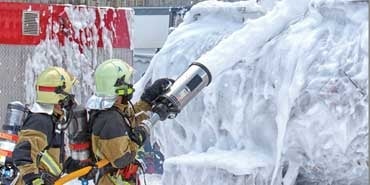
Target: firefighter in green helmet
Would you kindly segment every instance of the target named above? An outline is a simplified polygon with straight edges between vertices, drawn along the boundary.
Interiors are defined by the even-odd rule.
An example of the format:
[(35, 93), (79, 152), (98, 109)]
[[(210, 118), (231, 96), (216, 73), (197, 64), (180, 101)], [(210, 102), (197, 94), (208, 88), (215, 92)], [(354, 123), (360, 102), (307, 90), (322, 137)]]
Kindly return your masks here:
[(92, 124), (92, 149), (95, 156), (96, 160), (106, 159), (110, 162), (103, 172), (97, 174), (97, 184), (108, 185), (129, 185), (138, 184), (137, 172), (138, 166), (135, 161), (135, 157), (139, 147), (141, 147), (150, 134), (149, 127), (141, 121), (148, 118), (146, 111), (150, 111), (152, 102), (159, 96), (166, 92), (167, 88), (173, 81), (169, 79), (160, 79), (154, 82), (151, 86), (147, 87), (141, 97), (141, 100), (132, 105), (130, 101), (134, 92), (132, 81), (133, 72), (133, 68), (124, 61), (117, 59), (111, 59), (104, 62), (98, 66), (95, 72), (95, 77), (96, 93), (87, 101), (87, 107), (90, 111), (90, 121)]
[(76, 81), (75, 77), (60, 67), (49, 67), (38, 76), (36, 83), (36, 101), (32, 106), (27, 116), (19, 133), (19, 139), (13, 152), (13, 162), (20, 171), (20, 175), (17, 181), (16, 185), (45, 185), (52, 184), (62, 173), (62, 167), (65, 159), (64, 142), (64, 129), (67, 125), (72, 115), (73, 109), (75, 105), (74, 95), (70, 94), (72, 87)]

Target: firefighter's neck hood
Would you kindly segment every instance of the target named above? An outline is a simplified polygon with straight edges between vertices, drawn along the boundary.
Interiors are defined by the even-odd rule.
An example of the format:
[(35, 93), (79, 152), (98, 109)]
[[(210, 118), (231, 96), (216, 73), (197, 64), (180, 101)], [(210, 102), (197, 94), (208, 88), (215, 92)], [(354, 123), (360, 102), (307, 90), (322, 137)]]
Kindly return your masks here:
[(50, 115), (54, 114), (53, 113), (54, 105), (52, 104), (46, 104), (38, 103), (34, 103), (31, 108), (30, 111), (34, 113), (44, 113)]
[(86, 104), (86, 108), (92, 110), (102, 110), (111, 108), (114, 104), (117, 98), (117, 96), (102, 96), (92, 95), (88, 100)]
[(30, 111), (33, 113), (42, 113), (50, 115), (54, 115), (55, 116), (59, 119), (65, 118), (64, 112), (65, 111), (61, 110), (54, 109), (54, 105), (50, 104), (34, 103), (31, 108)]

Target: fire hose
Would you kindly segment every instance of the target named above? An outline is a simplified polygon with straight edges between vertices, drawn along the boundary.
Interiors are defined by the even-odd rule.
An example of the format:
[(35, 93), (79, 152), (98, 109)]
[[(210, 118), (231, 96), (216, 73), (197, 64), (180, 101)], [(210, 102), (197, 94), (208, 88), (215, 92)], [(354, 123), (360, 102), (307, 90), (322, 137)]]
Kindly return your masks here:
[(58, 179), (54, 184), (55, 185), (62, 185), (70, 181), (80, 177), (88, 174), (94, 168), (98, 168), (98, 169), (102, 168), (108, 164), (109, 164), (109, 161), (105, 159), (101, 160), (96, 163), (95, 162), (95, 166), (88, 166), (75, 171)]

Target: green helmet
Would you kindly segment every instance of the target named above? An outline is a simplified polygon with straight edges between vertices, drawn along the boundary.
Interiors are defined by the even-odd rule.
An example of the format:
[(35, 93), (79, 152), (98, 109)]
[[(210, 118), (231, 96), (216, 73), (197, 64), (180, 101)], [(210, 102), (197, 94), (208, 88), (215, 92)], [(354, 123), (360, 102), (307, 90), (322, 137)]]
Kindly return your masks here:
[(133, 69), (130, 65), (123, 61), (119, 59), (109, 59), (98, 66), (95, 72), (96, 94), (98, 96), (108, 96), (127, 95), (131, 95), (134, 91), (132, 85), (132, 81)]

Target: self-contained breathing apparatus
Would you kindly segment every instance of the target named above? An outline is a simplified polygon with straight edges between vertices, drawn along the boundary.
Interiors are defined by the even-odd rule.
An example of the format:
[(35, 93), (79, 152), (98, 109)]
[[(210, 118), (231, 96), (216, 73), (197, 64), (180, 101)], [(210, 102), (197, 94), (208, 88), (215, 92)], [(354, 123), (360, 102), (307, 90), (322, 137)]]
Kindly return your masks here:
[(14, 102), (10, 102), (7, 106), (7, 110), (6, 115), (5, 122), (2, 127), (2, 130), (0, 134), (0, 184), (8, 185), (12, 183), (16, 178), (18, 174), (18, 169), (13, 165), (12, 160), (12, 152), (15, 146), (18, 139), (18, 133), (28, 112), (26, 106), (20, 102), (16, 101)]
[[(81, 163), (92, 163), (91, 148), (91, 127), (89, 124), (86, 108), (85, 110), (83, 107), (78, 106), (74, 111), (74, 116), (69, 126), (68, 127), (68, 132), (67, 130), (68, 136), (70, 153), (72, 159), (80, 162)], [(80, 180), (82, 185), (87, 185), (88, 183), (88, 179), (83, 177), (82, 177), (78, 179)]]
[(71, 155), (72, 159), (81, 161), (85, 161), (90, 159), (90, 154), (91, 138), (90, 140), (91, 134), (90, 128), (87, 117), (87, 112), (84, 108), (80, 107), (77, 107), (74, 111), (74, 117), (70, 124), (68, 128), (69, 147), (71, 151)]

